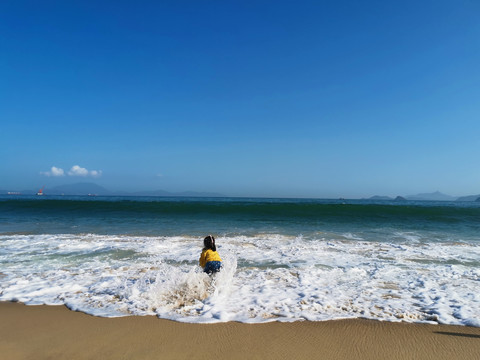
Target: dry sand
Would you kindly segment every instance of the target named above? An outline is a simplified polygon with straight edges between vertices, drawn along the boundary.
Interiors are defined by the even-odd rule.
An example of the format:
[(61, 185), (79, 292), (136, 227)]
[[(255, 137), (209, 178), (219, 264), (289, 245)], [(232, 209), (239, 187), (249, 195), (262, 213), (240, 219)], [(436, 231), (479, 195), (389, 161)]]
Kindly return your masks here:
[(61, 306), (27, 306), (18, 303), (0, 302), (0, 360), (29, 359), (243, 359), (446, 359), (480, 359), (480, 328), (452, 326), (381, 322), (361, 319), (320, 322), (308, 322), (252, 324), (232, 323), (208, 324), (186, 324), (150, 317), (100, 318), (73, 311)]

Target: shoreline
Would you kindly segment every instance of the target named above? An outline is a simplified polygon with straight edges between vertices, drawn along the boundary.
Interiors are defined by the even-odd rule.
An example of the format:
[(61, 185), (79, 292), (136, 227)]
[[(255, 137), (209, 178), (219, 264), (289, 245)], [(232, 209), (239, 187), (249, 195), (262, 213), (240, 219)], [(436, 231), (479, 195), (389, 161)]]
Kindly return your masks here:
[(182, 323), (150, 316), (136, 316), (113, 318), (101, 318), (70, 310), (64, 306), (50, 306), (44, 305), (28, 306), (21, 303), (0, 302), (0, 357), (7, 359), (104, 359), (209, 359), (213, 358), (246, 359), (302, 359), (313, 358), (336, 359), (452, 359), (456, 358), (475, 359), (480, 353), (480, 328), (452, 325), (436, 325), (400, 322), (389, 322), (361, 319), (335, 320), (320, 322), (305, 321), (250, 324), (233, 322), (212, 324)]

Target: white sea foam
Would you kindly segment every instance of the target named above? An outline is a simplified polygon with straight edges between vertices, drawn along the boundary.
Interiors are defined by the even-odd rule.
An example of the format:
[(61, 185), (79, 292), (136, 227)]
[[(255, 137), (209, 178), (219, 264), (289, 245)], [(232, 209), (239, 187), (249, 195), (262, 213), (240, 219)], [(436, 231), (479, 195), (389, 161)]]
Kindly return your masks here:
[(356, 234), (319, 233), (316, 238), (308, 238), (269, 234), (218, 238), (217, 242), (223, 261), (223, 271), (211, 277), (201, 271), (198, 261), (202, 240), (189, 237), (153, 237), (84, 235), (0, 235), (0, 301), (16, 300), (29, 304), (65, 304), (71, 308), (99, 316), (152, 315), (184, 322), (204, 322), (239, 321), (253, 323), (271, 321), (321, 320), (360, 317), (384, 320), (455, 324), (480, 326), (480, 247), (478, 243), (426, 241), (419, 233), (395, 233), (385, 242), (366, 241)]

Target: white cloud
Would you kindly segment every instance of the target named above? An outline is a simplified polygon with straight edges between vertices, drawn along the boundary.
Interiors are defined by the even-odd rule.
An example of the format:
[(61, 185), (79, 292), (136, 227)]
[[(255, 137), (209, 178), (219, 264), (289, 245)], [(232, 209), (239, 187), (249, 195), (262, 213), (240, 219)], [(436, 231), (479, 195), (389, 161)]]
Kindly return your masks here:
[(70, 170), (68, 173), (68, 175), (73, 176), (88, 176), (89, 172), (86, 168), (83, 168), (77, 165), (74, 165)]
[(40, 172), (41, 175), (48, 176), (55, 176), (57, 177), (66, 175), (63, 169), (52, 166), (50, 171), (44, 172)]
[(103, 174), (101, 170), (92, 170), (90, 171), (85, 168), (83, 168), (78, 165), (74, 165), (70, 170), (67, 175), (74, 176), (80, 176), (87, 177), (85, 176), (99, 177)]
[(83, 168), (78, 165), (74, 165), (67, 174), (62, 168), (60, 168), (53, 166), (51, 167), (50, 171), (42, 172), (40, 172), (40, 174), (46, 176), (59, 177), (67, 175), (72, 176), (81, 176), (85, 177), (89, 176), (94, 177), (100, 177), (102, 174), (102, 170), (92, 170), (90, 171), (85, 168)]

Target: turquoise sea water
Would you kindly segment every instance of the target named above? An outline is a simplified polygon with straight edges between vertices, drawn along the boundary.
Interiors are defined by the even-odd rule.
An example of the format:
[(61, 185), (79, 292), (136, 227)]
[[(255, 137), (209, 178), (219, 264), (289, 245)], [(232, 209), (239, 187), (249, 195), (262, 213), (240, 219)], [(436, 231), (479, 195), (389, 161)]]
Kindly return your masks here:
[[(341, 200), (217, 198), (51, 197), (5, 196), (0, 198), (0, 300), (16, 300), (28, 303), (65, 304), (69, 307), (102, 316), (113, 316), (155, 314), (161, 317), (190, 322), (242, 321), (247, 322), (313, 320), (361, 317), (389, 320), (447, 323), (480, 326), (480, 203)], [(208, 234), (216, 236), (220, 254), (224, 259), (224, 270), (215, 280), (202, 273), (197, 264), (203, 237)]]

